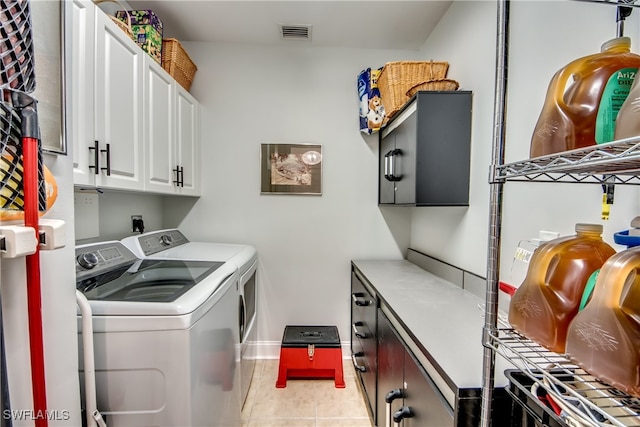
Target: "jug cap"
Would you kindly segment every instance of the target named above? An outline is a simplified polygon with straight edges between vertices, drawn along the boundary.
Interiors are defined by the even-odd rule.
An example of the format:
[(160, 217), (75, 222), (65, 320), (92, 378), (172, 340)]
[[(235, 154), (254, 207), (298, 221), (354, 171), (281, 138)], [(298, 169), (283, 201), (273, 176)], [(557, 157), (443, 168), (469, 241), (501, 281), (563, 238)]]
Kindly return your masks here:
[(603, 230), (603, 226), (600, 224), (578, 223), (575, 226), (575, 231), (578, 232), (590, 232), (595, 233), (602, 234)]
[(610, 49), (614, 47), (627, 47), (629, 50), (631, 46), (631, 39), (632, 38), (624, 36), (626, 37), (618, 37), (607, 41), (603, 43), (601, 47), (601, 51), (603, 52)]

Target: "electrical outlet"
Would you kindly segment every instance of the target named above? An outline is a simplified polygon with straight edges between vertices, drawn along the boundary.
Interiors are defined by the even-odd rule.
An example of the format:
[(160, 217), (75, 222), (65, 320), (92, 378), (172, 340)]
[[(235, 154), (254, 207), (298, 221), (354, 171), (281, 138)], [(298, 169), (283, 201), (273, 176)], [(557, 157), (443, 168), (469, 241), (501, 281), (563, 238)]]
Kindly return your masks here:
[(132, 232), (138, 232), (143, 233), (144, 230), (144, 226), (143, 219), (142, 215), (133, 215), (131, 216), (132, 228)]

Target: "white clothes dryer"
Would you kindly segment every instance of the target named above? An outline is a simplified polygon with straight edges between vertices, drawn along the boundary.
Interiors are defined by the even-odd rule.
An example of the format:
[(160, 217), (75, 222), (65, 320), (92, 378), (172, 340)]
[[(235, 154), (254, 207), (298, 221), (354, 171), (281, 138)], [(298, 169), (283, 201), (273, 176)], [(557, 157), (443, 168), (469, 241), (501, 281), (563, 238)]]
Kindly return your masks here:
[[(140, 259), (118, 241), (76, 246), (76, 287), (89, 301), (92, 310), (97, 406), (110, 427), (149, 426), (221, 426), (240, 425), (239, 368), (236, 355), (239, 331), (235, 317), (237, 266), (225, 262)], [(80, 373), (84, 374), (83, 358), (79, 357)]]
[(216, 243), (212, 242), (190, 241), (183, 233), (176, 229), (165, 229), (125, 238), (120, 241), (139, 258), (152, 259), (196, 260), (205, 261), (223, 262), (237, 266), (238, 271), (237, 292), (238, 290), (237, 315), (240, 345), (241, 397), (242, 405), (245, 402), (253, 375), (257, 353), (257, 269), (258, 259), (256, 249), (249, 245)]

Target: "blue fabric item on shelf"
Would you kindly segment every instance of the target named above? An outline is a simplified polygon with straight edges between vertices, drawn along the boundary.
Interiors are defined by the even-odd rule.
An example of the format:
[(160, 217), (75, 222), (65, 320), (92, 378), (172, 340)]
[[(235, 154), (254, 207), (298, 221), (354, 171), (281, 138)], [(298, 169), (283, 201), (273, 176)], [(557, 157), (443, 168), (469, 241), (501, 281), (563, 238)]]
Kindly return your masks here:
[(380, 93), (377, 84), (378, 77), (382, 68), (375, 69), (367, 68), (358, 75), (357, 87), (359, 100), (359, 115), (360, 131), (367, 134), (371, 134), (378, 131), (382, 125), (385, 117), (384, 107), (381, 102)]

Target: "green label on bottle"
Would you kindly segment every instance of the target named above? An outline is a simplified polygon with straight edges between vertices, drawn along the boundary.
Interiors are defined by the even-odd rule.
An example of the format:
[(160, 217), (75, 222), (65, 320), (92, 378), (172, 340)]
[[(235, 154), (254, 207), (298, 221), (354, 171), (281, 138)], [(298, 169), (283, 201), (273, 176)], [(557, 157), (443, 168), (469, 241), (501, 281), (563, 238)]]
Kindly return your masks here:
[(611, 75), (604, 89), (598, 110), (595, 126), (595, 138), (597, 144), (609, 142), (614, 140), (615, 124), (618, 113), (629, 93), (638, 69), (636, 68), (625, 68), (619, 70)]

